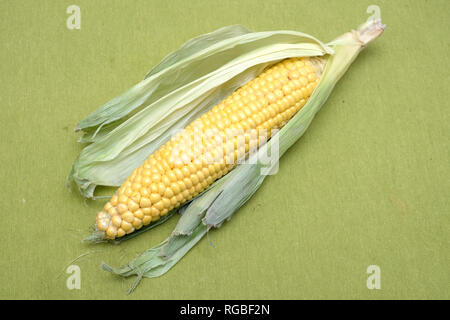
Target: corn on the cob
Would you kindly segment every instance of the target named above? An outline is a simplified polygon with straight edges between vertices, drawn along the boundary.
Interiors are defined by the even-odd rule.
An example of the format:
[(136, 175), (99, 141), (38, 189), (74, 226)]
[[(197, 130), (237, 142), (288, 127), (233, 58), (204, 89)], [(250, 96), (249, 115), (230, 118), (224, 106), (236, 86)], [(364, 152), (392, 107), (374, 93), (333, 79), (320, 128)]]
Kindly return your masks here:
[[(103, 232), (105, 238), (112, 239), (126, 235), (147, 225), (165, 215), (171, 210), (190, 200), (232, 169), (242, 157), (249, 154), (269, 137), (272, 130), (281, 128), (303, 107), (318, 83), (323, 66), (317, 58), (291, 58), (278, 63), (236, 91), (206, 113), (186, 127), (187, 134), (178, 134), (162, 146), (128, 177), (110, 200), (97, 215), (97, 229)], [(217, 143), (217, 136), (225, 137), (230, 130), (243, 130), (245, 143), (241, 146), (236, 146), (236, 136), (231, 148)], [(192, 145), (186, 148), (186, 136), (193, 138), (198, 129), (204, 135), (206, 131), (212, 130), (216, 136), (203, 136), (198, 157), (192, 151)], [(179, 157), (173, 157), (175, 150)], [(248, 134), (249, 130), (255, 134)]]

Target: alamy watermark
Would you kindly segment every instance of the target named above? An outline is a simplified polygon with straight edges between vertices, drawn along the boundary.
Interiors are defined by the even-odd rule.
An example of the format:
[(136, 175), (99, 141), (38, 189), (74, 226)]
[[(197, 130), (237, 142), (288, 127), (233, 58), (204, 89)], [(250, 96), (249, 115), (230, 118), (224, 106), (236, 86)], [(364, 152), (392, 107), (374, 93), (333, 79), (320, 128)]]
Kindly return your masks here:
[(174, 167), (180, 167), (189, 164), (216, 165), (220, 167), (242, 164), (259, 164), (261, 175), (273, 175), (278, 171), (279, 151), (279, 138), (277, 129), (249, 129), (245, 130), (241, 128), (227, 129), (222, 130), (216, 129), (203, 129), (202, 123), (193, 125), (192, 130), (181, 130), (172, 136), (176, 143), (173, 147), (168, 155), (170, 164)]
[(79, 6), (75, 5), (71, 5), (67, 7), (66, 12), (66, 13), (71, 15), (66, 19), (66, 25), (69, 30), (80, 29), (81, 29), (81, 11)]
[(66, 281), (66, 285), (69, 290), (77, 289), (81, 289), (81, 270), (79, 266), (77, 265), (71, 265), (67, 267), (66, 272), (66, 273), (70, 275), (67, 279)]
[(366, 285), (369, 290), (380, 289), (381, 289), (381, 270), (379, 266), (377, 265), (371, 265), (367, 267), (366, 273), (370, 276), (367, 278)]
[(371, 14), (368, 19), (367, 21), (376, 20), (381, 19), (381, 10), (379, 6), (377, 5), (369, 5), (366, 10), (366, 13)]

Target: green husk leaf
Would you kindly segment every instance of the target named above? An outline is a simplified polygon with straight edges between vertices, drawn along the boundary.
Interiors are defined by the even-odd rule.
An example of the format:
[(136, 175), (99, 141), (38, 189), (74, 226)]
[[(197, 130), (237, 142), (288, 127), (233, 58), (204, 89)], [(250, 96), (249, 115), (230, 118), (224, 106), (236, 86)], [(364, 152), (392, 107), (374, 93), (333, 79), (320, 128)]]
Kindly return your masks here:
[[(104, 105), (92, 113), (78, 124), (76, 130), (86, 130), (90, 128), (95, 132), (98, 128), (114, 121), (122, 118), (143, 104), (146, 100), (151, 98), (155, 100), (178, 87), (173, 84), (169, 85), (166, 89), (160, 86), (169, 84), (171, 79), (176, 83), (185, 84), (189, 82), (189, 78), (183, 79), (183, 75), (176, 70), (189, 65), (192, 61), (193, 55), (199, 51), (207, 49), (210, 44), (216, 44), (222, 41), (240, 36), (250, 32), (245, 27), (238, 25), (234, 25), (221, 28), (205, 35), (201, 35), (188, 41), (179, 49), (166, 57), (145, 76), (144, 80), (154, 75), (149, 81), (143, 81), (134, 86), (119, 96), (109, 101)], [(211, 50), (204, 53), (214, 54), (215, 53)], [(221, 52), (219, 48), (216, 52)]]
[(238, 37), (253, 32), (242, 25), (232, 25), (220, 28), (212, 32), (197, 36), (187, 41), (180, 49), (169, 54), (157, 65), (149, 71), (145, 77), (145, 79), (169, 67), (194, 55), (199, 52), (210, 49), (214, 45), (218, 44), (224, 40)]
[[(210, 189), (195, 199), (187, 206), (172, 235), (160, 244), (148, 250), (121, 268), (115, 269), (104, 264), (104, 269), (125, 277), (133, 275), (138, 276), (130, 291), (134, 290), (142, 277), (152, 277), (161, 276), (177, 263), (207, 232), (211, 227), (220, 227), (224, 221), (231, 218), (232, 214), (250, 198), (259, 187), (267, 175), (260, 174), (264, 164), (258, 160), (263, 158), (277, 146), (280, 157), (298, 139), (302, 136), (321, 107), (332, 91), (335, 85), (363, 48), (382, 33), (384, 28), (380, 20), (372, 20), (362, 25), (355, 31), (347, 33), (330, 43), (335, 50), (333, 55), (327, 56), (325, 68), (318, 85), (306, 104), (275, 136), (250, 156), (248, 163), (241, 164), (215, 183)], [(272, 162), (269, 168), (273, 168), (278, 162)]]

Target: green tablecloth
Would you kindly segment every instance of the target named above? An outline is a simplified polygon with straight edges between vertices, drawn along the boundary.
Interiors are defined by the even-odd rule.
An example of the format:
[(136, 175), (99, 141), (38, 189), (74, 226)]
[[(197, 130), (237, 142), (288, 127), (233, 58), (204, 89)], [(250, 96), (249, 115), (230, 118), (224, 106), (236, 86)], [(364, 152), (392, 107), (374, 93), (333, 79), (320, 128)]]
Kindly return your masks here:
[[(178, 299), (261, 298), (283, 299), (340, 298), (372, 299), (399, 298), (449, 298), (449, 217), (450, 211), (449, 68), (449, 1), (263, 1), (253, 0), (213, 1), (30, 1), (0, 1), (1, 82), (0, 107), (2, 120), (0, 150), (0, 183), (2, 230), (0, 234), (0, 298), (66, 298), (83, 299), (114, 298)], [(120, 279), (99, 268), (101, 260), (117, 266), (163, 240), (175, 226), (177, 218), (122, 245), (87, 245), (80, 240), (90, 232), (96, 212), (104, 202), (84, 201), (76, 191), (69, 192), (65, 187), (65, 177), (81, 148), (73, 131), (77, 122), (99, 106), (139, 81), (149, 69), (167, 54), (192, 37), (226, 25), (240, 23), (254, 30), (290, 29), (307, 32), (326, 42), (367, 20), (366, 8), (372, 4), (380, 5), (383, 22), (388, 25), (385, 34), (363, 52), (337, 86), (305, 135), (283, 157), (278, 174), (267, 178), (260, 190), (228, 223), (208, 235), (214, 247), (205, 238), (163, 277), (144, 280), (131, 296), (124, 295), (134, 279)], [(67, 290), (65, 269), (73, 263), (81, 268), (81, 290)], [(81, 30), (68, 30), (66, 7), (76, 3), (81, 9)], [(381, 270), (381, 290), (369, 290), (366, 286), (368, 265), (378, 265)]]

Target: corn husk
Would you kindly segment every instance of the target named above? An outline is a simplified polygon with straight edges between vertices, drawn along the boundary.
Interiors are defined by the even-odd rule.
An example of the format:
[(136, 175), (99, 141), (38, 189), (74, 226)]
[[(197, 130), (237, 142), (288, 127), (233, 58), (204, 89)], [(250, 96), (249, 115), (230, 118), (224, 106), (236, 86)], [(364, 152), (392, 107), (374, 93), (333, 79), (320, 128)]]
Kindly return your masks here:
[(67, 181), (74, 180), (83, 196), (93, 199), (96, 186), (119, 186), (134, 169), (142, 164), (146, 158), (168, 140), (174, 132), (181, 129), (207, 111), (215, 104), (244, 84), (254, 78), (266, 68), (275, 63), (286, 58), (300, 56), (320, 56), (333, 53), (333, 49), (313, 37), (299, 32), (287, 31), (251, 32), (241, 26), (229, 26), (191, 40), (166, 58), (146, 75), (145, 79), (121, 95), (113, 99), (81, 121), (75, 130), (84, 132), (79, 142), (90, 143), (82, 151), (74, 163)]
[[(316, 114), (329, 96), (335, 85), (359, 53), (368, 43), (376, 38), (383, 32), (384, 28), (380, 20), (371, 20), (362, 25), (355, 31), (349, 32), (327, 44), (318, 46), (326, 50), (316, 56), (322, 56), (321, 61), (325, 63), (325, 68), (318, 85), (306, 104), (276, 135), (254, 153), (247, 162), (239, 165), (222, 178), (217, 181), (206, 191), (182, 208), (182, 215), (175, 229), (167, 239), (158, 245), (149, 249), (125, 265), (119, 268), (113, 268), (103, 263), (103, 269), (125, 277), (136, 275), (137, 277), (129, 292), (133, 291), (143, 277), (151, 278), (161, 276), (177, 263), (211, 228), (221, 226), (223, 222), (231, 218), (234, 212), (240, 207), (254, 194), (266, 177), (261, 171), (267, 164), (258, 160), (277, 147), (279, 158), (305, 132)], [(277, 162), (270, 165), (277, 166)]]

